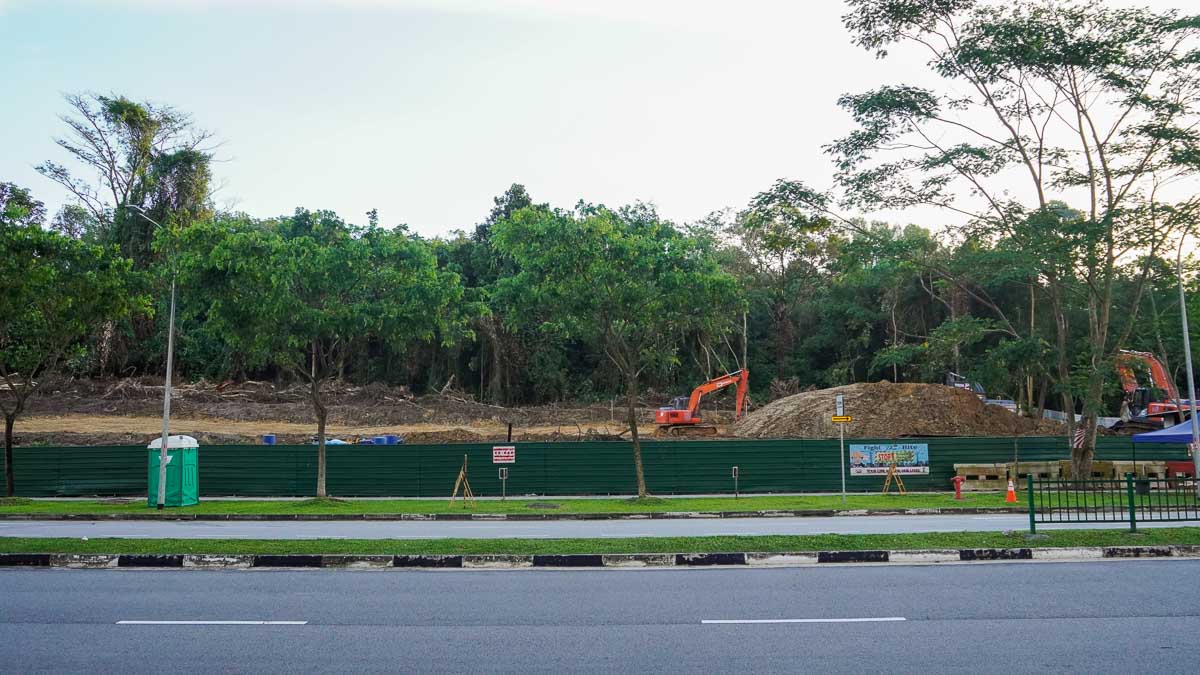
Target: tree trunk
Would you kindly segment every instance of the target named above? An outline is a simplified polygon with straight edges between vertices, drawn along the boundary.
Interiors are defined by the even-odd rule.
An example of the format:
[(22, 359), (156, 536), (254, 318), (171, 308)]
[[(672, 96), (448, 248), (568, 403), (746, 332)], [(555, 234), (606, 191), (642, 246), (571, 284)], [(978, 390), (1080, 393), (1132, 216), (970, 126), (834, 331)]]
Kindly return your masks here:
[(1089, 480), (1091, 476), (1095, 444), (1098, 433), (1097, 410), (1102, 399), (1104, 381), (1099, 364), (1095, 364), (1085, 392), (1082, 415), (1080, 422), (1084, 431), (1083, 442), (1080, 448), (1072, 447), (1072, 471), (1076, 480)]
[(639, 498), (648, 497), (648, 492), (646, 486), (642, 456), (637, 423), (637, 403), (638, 393), (636, 376), (629, 376), (628, 381), (628, 417), (633, 451), (638, 494)]
[(14, 470), (13, 457), (13, 432), (16, 416), (16, 412), (5, 415), (5, 474), (6, 496), (11, 497), (15, 496)]
[(1035, 418), (1039, 422), (1043, 419), (1046, 406), (1046, 400), (1049, 388), (1049, 384), (1044, 374), (1039, 380), (1037, 406)]
[(1080, 447), (1072, 447), (1071, 457), (1073, 478), (1077, 480), (1090, 480), (1092, 475), (1092, 469), (1094, 454), (1094, 447), (1097, 433), (1096, 420), (1094, 416), (1089, 414), (1084, 414), (1080, 424), (1084, 425), (1085, 433), (1083, 442)]
[(316, 497), (322, 498), (327, 496), (326, 485), (326, 436), (327, 408), (324, 404), (321, 396), (319, 380), (314, 379), (311, 384), (311, 392), (314, 409), (317, 418), (318, 438), (318, 456)]

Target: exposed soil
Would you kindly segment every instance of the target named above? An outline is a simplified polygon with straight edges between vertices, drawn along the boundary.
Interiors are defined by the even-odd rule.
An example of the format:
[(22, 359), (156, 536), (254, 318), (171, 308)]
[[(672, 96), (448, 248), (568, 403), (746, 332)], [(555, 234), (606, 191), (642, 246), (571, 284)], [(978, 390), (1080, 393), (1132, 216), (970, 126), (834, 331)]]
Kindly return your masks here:
[[(799, 393), (776, 400), (733, 425), (731, 411), (710, 409), (724, 404), (724, 398), (714, 398), (703, 412), (706, 422), (718, 425), (718, 435), (708, 438), (831, 438), (839, 434), (831, 419), (836, 393), (846, 394), (846, 412), (855, 419), (846, 428), (847, 437), (872, 437), (1054, 435), (1065, 433), (1064, 426), (1051, 420), (1036, 423), (997, 406), (988, 406), (968, 392), (940, 385), (881, 382)], [(628, 436), (621, 401), (587, 406), (534, 406), (509, 408), (481, 403), (458, 391), (415, 397), (405, 388), (380, 385), (355, 386), (331, 382), (324, 392), (329, 411), (328, 436), (350, 442), (387, 434), (403, 436), (408, 443), (483, 442), (506, 441), (510, 422), (513, 441), (627, 440)], [(16, 442), (23, 445), (125, 445), (146, 443), (161, 433), (162, 379), (140, 378), (120, 380), (66, 380), (45, 382), (16, 425)], [(278, 386), (266, 382), (216, 383), (199, 382), (173, 387), (171, 432), (193, 435), (204, 445), (259, 443), (263, 434), (275, 434), (280, 444), (308, 443), (317, 431), (307, 386)], [(653, 406), (662, 402), (651, 392), (638, 415), (643, 436), (653, 434)]]
[[(329, 411), (327, 436), (349, 441), (386, 434), (402, 435), (408, 443), (480, 442), (507, 440), (510, 422), (514, 441), (543, 441), (614, 440), (628, 437), (622, 401), (588, 406), (535, 406), (507, 408), (478, 402), (460, 391), (416, 397), (405, 388), (380, 385), (355, 386), (330, 382), (323, 391)], [(18, 444), (69, 445), (121, 445), (146, 443), (161, 432), (163, 384), (160, 377), (117, 380), (65, 380), (44, 382), (15, 427)], [(202, 382), (173, 386), (171, 432), (193, 435), (203, 444), (258, 443), (263, 434), (276, 434), (279, 443), (307, 443), (317, 431), (308, 388), (302, 385), (279, 387), (267, 382), (215, 383)], [(639, 410), (643, 434), (653, 433), (653, 408)], [(719, 423), (732, 418), (732, 413), (705, 412), (706, 421)]]
[(845, 413), (853, 418), (845, 429), (845, 436), (855, 438), (879, 438), (961, 436), (1053, 435), (1065, 433), (1065, 425), (1049, 420), (1037, 421), (1019, 416), (1000, 406), (985, 404), (970, 392), (939, 384), (898, 383), (883, 382), (863, 383), (801, 393), (779, 399), (748, 415), (732, 427), (733, 435), (750, 438), (829, 438), (838, 436), (839, 430), (831, 418), (835, 411), (835, 396), (842, 393), (845, 397)]

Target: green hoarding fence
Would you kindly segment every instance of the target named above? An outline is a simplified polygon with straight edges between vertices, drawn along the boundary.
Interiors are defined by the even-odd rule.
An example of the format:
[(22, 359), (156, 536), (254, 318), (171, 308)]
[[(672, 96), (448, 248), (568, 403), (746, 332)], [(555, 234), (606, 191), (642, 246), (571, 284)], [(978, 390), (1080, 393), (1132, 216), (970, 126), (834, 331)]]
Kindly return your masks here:
[[(839, 441), (820, 440), (650, 441), (642, 443), (648, 488), (657, 495), (733, 493), (732, 466), (739, 466), (739, 486), (742, 493), (833, 492), (840, 490)], [(489, 444), (328, 446), (328, 492), (338, 496), (447, 497), (465, 455), (469, 457), (471, 486), (478, 496), (500, 495), (501, 487)], [(22, 496), (147, 495), (146, 450), (143, 446), (99, 446), (95, 447), (16, 447), (14, 453), (16, 492)], [(558, 443), (516, 443), (516, 462), (509, 465), (508, 495), (590, 495), (629, 494), (635, 491), (631, 445), (626, 442), (566, 442)], [(199, 449), (200, 496), (306, 496), (314, 493), (316, 480), (316, 446), (216, 445)], [(1069, 459), (1070, 453), (1065, 437), (1027, 437), (1017, 438), (847, 439), (847, 460), (851, 443), (927, 443), (930, 463), (928, 475), (904, 475), (909, 490), (949, 490), (954, 464), (1010, 462), (1016, 453), (1020, 462)], [(1129, 437), (1099, 438), (1096, 460), (1128, 460), (1135, 451)], [(1137, 460), (1187, 460), (1185, 445), (1162, 444), (1152, 450), (1137, 448)], [(884, 476), (851, 476), (847, 470), (847, 490), (870, 493), (881, 489)]]

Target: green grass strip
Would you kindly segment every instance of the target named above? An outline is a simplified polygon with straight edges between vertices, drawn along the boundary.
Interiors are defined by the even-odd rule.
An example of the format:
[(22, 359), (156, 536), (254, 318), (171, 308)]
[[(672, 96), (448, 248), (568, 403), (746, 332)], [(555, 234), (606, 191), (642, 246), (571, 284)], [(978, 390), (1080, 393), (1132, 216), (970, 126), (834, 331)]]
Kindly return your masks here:
[[(204, 501), (194, 506), (169, 509), (169, 514), (337, 515), (378, 514), (432, 514), (455, 513), (512, 514), (650, 513), (676, 511), (721, 511), (874, 509), (879, 510), (925, 508), (964, 509), (1006, 506), (1003, 493), (968, 494), (960, 502), (947, 493), (911, 493), (907, 495), (857, 494), (848, 496), (844, 503), (839, 495), (726, 497), (629, 499), (620, 498), (556, 499), (552, 497), (511, 499), (506, 501), (479, 500), (470, 508), (457, 501), (452, 507), (447, 499), (357, 500), (353, 499), (285, 501), (245, 500), (231, 501)], [(140, 499), (130, 503), (114, 503), (110, 500), (35, 500), (16, 498), (12, 501), (0, 500), (0, 514), (39, 514), (106, 515), (126, 513), (151, 514), (155, 511)]]
[(1142, 546), (1175, 544), (1200, 546), (1200, 527), (1152, 528), (1134, 535), (1125, 530), (1057, 530), (1033, 537), (1024, 533), (976, 532), (854, 535), (666, 537), (551, 539), (460, 539), (392, 540), (335, 539), (299, 540), (187, 539), (89, 539), (0, 537), (0, 553), (64, 553), (248, 554), (365, 554), (388, 555), (411, 554), (562, 554), (736, 552), (772, 552), (989, 548)]

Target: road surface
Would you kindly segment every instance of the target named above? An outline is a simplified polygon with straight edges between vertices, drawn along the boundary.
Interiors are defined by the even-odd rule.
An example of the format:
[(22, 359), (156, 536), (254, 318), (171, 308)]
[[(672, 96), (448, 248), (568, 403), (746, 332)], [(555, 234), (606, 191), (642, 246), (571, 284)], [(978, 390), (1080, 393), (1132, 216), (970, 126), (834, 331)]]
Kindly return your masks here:
[(0, 661), (7, 672), (606, 672), (1182, 672), (1196, 672), (1200, 623), (1194, 594), (1183, 592), (1200, 573), (1200, 561), (1135, 561), (765, 569), (518, 571), (308, 571), (2, 570), (0, 576)]
[[(926, 516), (868, 516), (809, 518), (714, 518), (692, 519), (569, 521), (164, 521), (0, 521), (0, 537), (70, 537), (315, 539), (320, 538), (401, 539), (456, 538), (595, 538), (739, 535), (872, 534), (932, 532), (1027, 530), (1027, 515), (930, 515)], [(1038, 525), (1038, 529), (1093, 527), (1119, 529), (1128, 526), (1122, 523), (1090, 523), (1064, 525)], [(1139, 523), (1139, 527), (1175, 526), (1179, 523)]]

